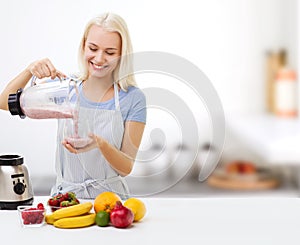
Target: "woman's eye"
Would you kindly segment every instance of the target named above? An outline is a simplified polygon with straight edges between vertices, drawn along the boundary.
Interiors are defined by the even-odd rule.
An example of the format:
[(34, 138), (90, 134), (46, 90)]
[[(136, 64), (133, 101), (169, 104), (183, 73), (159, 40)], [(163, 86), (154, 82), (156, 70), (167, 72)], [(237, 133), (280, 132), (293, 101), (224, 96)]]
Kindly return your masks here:
[(105, 52), (109, 55), (114, 55), (116, 53), (112, 52)]
[(95, 48), (90, 47), (89, 49), (93, 52), (97, 51), (97, 49)]

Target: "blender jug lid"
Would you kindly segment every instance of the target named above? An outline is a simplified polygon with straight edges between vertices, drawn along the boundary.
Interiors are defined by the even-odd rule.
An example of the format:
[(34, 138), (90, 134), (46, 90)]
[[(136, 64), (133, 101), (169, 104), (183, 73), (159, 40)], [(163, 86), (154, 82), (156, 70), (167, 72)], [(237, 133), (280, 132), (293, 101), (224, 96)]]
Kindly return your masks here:
[(23, 164), (24, 161), (23, 157), (22, 157), (18, 155), (0, 155), (0, 166), (14, 166)]
[(14, 94), (9, 94), (8, 101), (8, 107), (11, 114), (12, 115), (19, 115), (23, 120), (25, 117), (25, 115), (21, 108), (20, 103), (20, 97), (23, 91), (23, 89), (21, 88)]

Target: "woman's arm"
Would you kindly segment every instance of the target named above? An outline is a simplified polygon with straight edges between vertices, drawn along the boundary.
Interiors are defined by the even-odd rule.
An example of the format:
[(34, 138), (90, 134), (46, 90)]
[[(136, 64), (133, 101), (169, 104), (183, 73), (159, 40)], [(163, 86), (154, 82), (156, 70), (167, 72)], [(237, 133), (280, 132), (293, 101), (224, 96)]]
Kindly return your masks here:
[(96, 147), (99, 149), (105, 158), (110, 164), (120, 175), (125, 176), (129, 174), (132, 170), (135, 159), (141, 142), (145, 126), (145, 123), (131, 121), (127, 121), (125, 124), (124, 134), (121, 149), (119, 150), (109, 143), (104, 139), (98, 136), (94, 135), (92, 136), (97, 144), (93, 144), (86, 148), (77, 150), (65, 141), (64, 140), (63, 144), (70, 152), (75, 153), (81, 153)]
[(0, 109), (4, 110), (8, 110), (8, 100), (9, 94), (14, 93), (16, 93), (19, 88), (24, 88), (30, 79), (33, 75), (40, 79), (46, 77), (51, 77), (53, 80), (56, 76), (61, 77), (65, 77), (65, 75), (56, 69), (48, 58), (44, 58), (46, 59), (39, 60), (32, 63), (23, 71), (16, 77), (11, 81), (9, 82), (0, 95)]
[(111, 165), (120, 175), (125, 176), (129, 174), (132, 170), (137, 153), (141, 142), (145, 126), (145, 124), (143, 123), (130, 121), (125, 123), (125, 127), (123, 140), (122, 145), (120, 151), (101, 138), (97, 137), (97, 141), (98, 147), (106, 159)]
[(8, 83), (0, 95), (0, 109), (4, 110), (8, 110), (8, 100), (9, 94), (16, 93), (19, 88), (24, 88), (30, 79), (32, 75), (29, 69), (27, 68), (23, 71), (16, 77), (14, 79)]

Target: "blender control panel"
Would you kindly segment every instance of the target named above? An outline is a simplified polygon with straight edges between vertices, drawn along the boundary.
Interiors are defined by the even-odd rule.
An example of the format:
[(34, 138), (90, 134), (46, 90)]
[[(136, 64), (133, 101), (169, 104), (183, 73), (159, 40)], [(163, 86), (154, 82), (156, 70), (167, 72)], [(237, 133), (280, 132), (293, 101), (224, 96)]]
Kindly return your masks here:
[(22, 173), (18, 174), (15, 174), (11, 175), (13, 185), (13, 189), (16, 194), (21, 195), (25, 192), (26, 186), (26, 184), (24, 178), (24, 174)]

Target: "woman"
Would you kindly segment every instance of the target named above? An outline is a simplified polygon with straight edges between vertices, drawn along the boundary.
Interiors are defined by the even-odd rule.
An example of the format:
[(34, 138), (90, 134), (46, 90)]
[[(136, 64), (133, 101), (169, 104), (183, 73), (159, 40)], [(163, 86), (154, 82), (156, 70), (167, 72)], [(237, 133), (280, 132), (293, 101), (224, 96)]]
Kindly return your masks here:
[[(146, 104), (145, 97), (141, 90), (136, 87), (131, 60), (132, 47), (126, 24), (120, 16), (108, 12), (91, 20), (87, 25), (80, 44), (79, 53), (79, 62), (81, 73), (77, 78), (80, 98), (79, 120), (86, 120), (92, 133), (89, 137), (93, 140), (88, 146), (78, 149), (74, 148), (64, 137), (64, 131), (67, 119), (58, 119), (56, 163), (57, 179), (56, 185), (52, 188), (51, 195), (73, 191), (80, 198), (94, 198), (103, 191), (112, 191), (118, 193), (123, 199), (128, 197), (129, 193), (127, 185), (123, 177), (131, 172), (142, 137), (146, 121)], [(52, 80), (56, 77), (62, 78), (67, 76), (56, 68), (47, 58), (32, 63), (5, 87), (0, 97), (0, 109), (8, 110), (7, 100), (10, 93), (14, 93), (20, 88), (24, 88), (32, 76), (42, 79), (50, 76)]]

